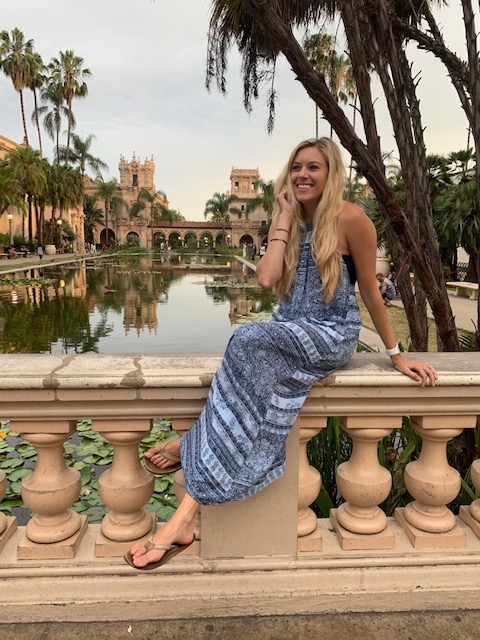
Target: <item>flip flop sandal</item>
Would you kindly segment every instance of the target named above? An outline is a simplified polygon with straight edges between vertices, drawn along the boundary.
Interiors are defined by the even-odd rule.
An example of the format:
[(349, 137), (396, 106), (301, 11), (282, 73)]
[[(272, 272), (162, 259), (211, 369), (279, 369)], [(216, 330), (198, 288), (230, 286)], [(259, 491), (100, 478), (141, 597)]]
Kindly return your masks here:
[(143, 543), (147, 551), (158, 550), (166, 551), (159, 561), (150, 563), (145, 566), (141, 567), (136, 566), (133, 561), (133, 556), (130, 550), (124, 556), (125, 562), (137, 570), (153, 570), (169, 562), (173, 557), (186, 549), (194, 542), (195, 538), (193, 538), (191, 542), (183, 545), (175, 544), (165, 545), (167, 544), (155, 544), (153, 541), (153, 535)]
[(145, 469), (154, 475), (159, 476), (167, 475), (175, 472), (182, 468), (180, 457), (173, 455), (166, 451), (166, 446), (169, 442), (165, 442), (156, 452), (169, 460), (173, 463), (167, 467), (161, 468), (156, 465), (151, 461), (148, 458), (144, 457), (143, 461), (143, 465)]

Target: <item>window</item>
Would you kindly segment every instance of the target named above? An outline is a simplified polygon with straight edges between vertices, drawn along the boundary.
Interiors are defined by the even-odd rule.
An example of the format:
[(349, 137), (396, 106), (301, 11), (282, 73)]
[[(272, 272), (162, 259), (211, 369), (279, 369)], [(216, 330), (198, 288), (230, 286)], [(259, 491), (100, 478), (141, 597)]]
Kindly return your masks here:
[(242, 212), (245, 211), (245, 205), (242, 204), (241, 206), (241, 210)]
[(133, 186), (136, 187), (138, 186), (138, 174), (133, 174)]
[(239, 188), (239, 182), (237, 181), (235, 181), (234, 186), (237, 191)]

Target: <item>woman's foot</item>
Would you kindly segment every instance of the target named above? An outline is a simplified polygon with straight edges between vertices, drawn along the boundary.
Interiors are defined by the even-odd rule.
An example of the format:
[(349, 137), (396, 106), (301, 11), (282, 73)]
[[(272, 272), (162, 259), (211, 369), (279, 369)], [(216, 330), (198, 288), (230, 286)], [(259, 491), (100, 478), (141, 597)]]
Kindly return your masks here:
[(187, 493), (172, 518), (166, 523), (148, 540), (135, 543), (125, 557), (126, 562), (137, 569), (153, 569), (165, 563), (192, 544), (195, 538), (194, 531), (194, 521), (198, 508), (198, 504)]
[(176, 439), (161, 443), (146, 452), (144, 462), (145, 468), (150, 472), (156, 475), (164, 475), (176, 472), (181, 468), (180, 453), (180, 437)]

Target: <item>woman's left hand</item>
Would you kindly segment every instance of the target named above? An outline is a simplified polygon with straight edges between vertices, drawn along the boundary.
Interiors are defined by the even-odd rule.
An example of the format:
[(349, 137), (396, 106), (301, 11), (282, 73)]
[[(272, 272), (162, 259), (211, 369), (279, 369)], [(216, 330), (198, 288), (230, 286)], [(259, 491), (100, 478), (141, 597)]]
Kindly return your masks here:
[(399, 354), (392, 357), (391, 358), (393, 366), (403, 374), (411, 378), (420, 383), (422, 387), (429, 385), (434, 387), (438, 378), (438, 374), (433, 366), (426, 362), (419, 362), (406, 357), (401, 354)]

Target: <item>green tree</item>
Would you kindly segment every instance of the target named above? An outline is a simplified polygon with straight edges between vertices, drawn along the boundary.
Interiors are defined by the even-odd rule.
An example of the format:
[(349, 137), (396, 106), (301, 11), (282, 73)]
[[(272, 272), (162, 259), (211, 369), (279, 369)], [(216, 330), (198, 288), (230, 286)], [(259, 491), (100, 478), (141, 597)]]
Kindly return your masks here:
[[(476, 281), (480, 285), (480, 204), (476, 179), (465, 182), (461, 182), (450, 189), (436, 200), (436, 226), (440, 236), (450, 241), (455, 247), (462, 246), (471, 258)], [(478, 323), (475, 327), (476, 349), (480, 350), (480, 328)], [(480, 298), (477, 306), (480, 314)]]
[[(88, 94), (88, 87), (84, 79), (91, 77), (91, 71), (87, 68), (83, 68), (84, 59), (76, 55), (73, 50), (67, 50), (64, 52), (60, 51), (59, 58), (53, 57), (49, 65), (53, 81), (58, 85), (62, 97), (69, 111), (72, 112), (72, 105), (74, 98), (85, 98)], [(66, 153), (65, 157), (67, 164), (69, 159), (71, 132), (71, 120), (68, 118), (67, 136)]]
[(70, 109), (64, 105), (64, 101), (60, 91), (60, 87), (50, 76), (47, 81), (41, 92), (41, 98), (42, 106), (39, 107), (38, 112), (39, 116), (44, 116), (43, 124), (48, 135), (55, 144), (55, 157), (59, 159), (60, 153), (60, 134), (62, 126), (62, 118), (66, 118), (70, 129), (74, 128), (76, 123), (74, 115)]
[(149, 214), (151, 230), (151, 246), (153, 251), (154, 245), (154, 222), (161, 220), (163, 215), (165, 215), (169, 212), (167, 197), (163, 191), (152, 192), (146, 188), (142, 188), (139, 192), (136, 201), (133, 205), (130, 213), (131, 217), (137, 217), (144, 210), (148, 210)]
[(109, 181), (106, 181), (100, 176), (95, 179), (95, 181), (97, 188), (94, 194), (94, 197), (101, 200), (104, 204), (105, 220), (105, 243), (109, 248), (112, 238), (110, 234), (108, 217), (110, 213), (116, 217), (121, 210), (126, 205), (119, 194), (119, 186), (117, 180), (113, 179)]
[(13, 176), (11, 168), (7, 161), (0, 160), (0, 218), (10, 206), (15, 207), (24, 214), (26, 210), (25, 195), (21, 183)]
[(102, 209), (98, 208), (95, 197), (91, 196), (86, 196), (84, 202), (84, 235), (87, 242), (93, 243), (95, 239), (95, 233), (98, 225), (103, 225), (105, 221)]
[(230, 221), (230, 208), (232, 203), (238, 200), (237, 196), (233, 194), (228, 196), (223, 193), (216, 192), (206, 203), (204, 213), (204, 217), (206, 218), (211, 215), (211, 220), (217, 222), (222, 222), (223, 228), (223, 234), (222, 239), (224, 244), (226, 244), (225, 223)]
[(39, 107), (38, 103), (37, 90), (42, 88), (45, 84), (46, 78), (44, 74), (46, 68), (40, 55), (36, 52), (32, 52), (28, 59), (29, 65), (29, 72), (27, 82), (27, 87), (32, 91), (34, 100), (34, 110), (32, 116), (32, 121), (35, 125), (37, 130), (40, 154), (43, 157), (42, 141), (39, 118)]
[[(47, 180), (45, 172), (45, 166), (39, 151), (31, 149), (30, 147), (18, 147), (7, 154), (5, 159), (10, 168), (12, 177), (21, 184), (22, 191), (27, 196), (28, 210), (28, 239), (33, 241), (33, 213), (34, 209), (38, 212), (38, 196), (45, 187)], [(24, 223), (22, 219), (22, 236), (25, 237)]]
[[(356, 96), (356, 86), (352, 68), (349, 58), (343, 54), (338, 54), (335, 49), (336, 43), (336, 37), (322, 32), (307, 37), (302, 44), (307, 57), (316, 71), (322, 74), (332, 95), (338, 103), (347, 104), (351, 100), (355, 100)], [(318, 105), (316, 105), (316, 136), (318, 139)], [(333, 129), (331, 125), (330, 130), (330, 138), (333, 138)]]
[[(55, 244), (55, 240), (57, 233), (57, 224), (60, 219), (62, 222), (62, 229), (66, 234), (68, 228), (64, 221), (64, 212), (73, 207), (78, 207), (83, 201), (84, 196), (83, 183), (80, 174), (71, 167), (65, 165), (51, 164), (44, 160), (44, 168), (47, 179), (45, 187), (41, 192), (39, 200), (40, 204), (38, 221), (39, 235), (39, 241), (42, 245), (44, 239), (46, 244)], [(51, 206), (51, 213), (50, 220), (44, 224), (44, 212), (47, 205)]]
[(23, 96), (23, 91), (27, 85), (30, 74), (30, 61), (33, 50), (33, 40), (29, 40), (25, 41), (24, 35), (20, 29), (14, 28), (10, 35), (7, 30), (0, 31), (0, 66), (5, 75), (10, 78), (15, 90), (19, 93), (21, 113), (24, 131), (25, 144), (29, 145)]
[(91, 153), (91, 147), (95, 136), (91, 134), (84, 139), (72, 132), (71, 137), (71, 148), (68, 150), (67, 146), (60, 145), (56, 159), (57, 162), (67, 162), (67, 157), (69, 163), (77, 167), (81, 174), (84, 179), (87, 167), (97, 175), (101, 174), (101, 170), (108, 170), (107, 164)]
[(250, 200), (246, 206), (246, 213), (247, 215), (252, 212), (258, 207), (263, 208), (267, 215), (267, 225), (270, 227), (275, 201), (275, 196), (274, 192), (275, 188), (275, 180), (264, 181), (262, 178), (256, 180), (254, 185), (256, 189), (260, 189), (260, 194), (254, 198)]

